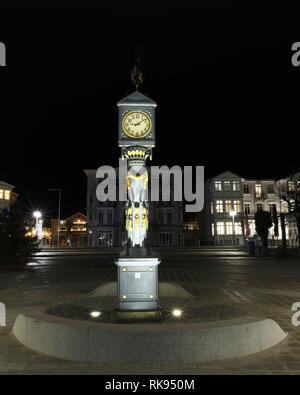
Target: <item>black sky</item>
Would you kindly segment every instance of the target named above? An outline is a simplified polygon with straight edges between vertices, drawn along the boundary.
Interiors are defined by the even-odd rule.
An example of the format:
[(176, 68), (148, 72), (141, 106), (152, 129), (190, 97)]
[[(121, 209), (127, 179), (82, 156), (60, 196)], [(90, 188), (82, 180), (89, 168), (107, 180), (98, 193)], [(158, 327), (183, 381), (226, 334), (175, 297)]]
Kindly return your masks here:
[(88, 7), (38, 7), (0, 8), (0, 40), (7, 45), (7, 68), (0, 68), (0, 108), (1, 124), (0, 179), (13, 184), (24, 199), (29, 209), (38, 207), (47, 210), (48, 215), (55, 215), (57, 201), (55, 195), (47, 192), (47, 188), (62, 188), (64, 216), (84, 210), (86, 198), (86, 179), (83, 168), (96, 168), (104, 164), (116, 165), (120, 153), (117, 143), (117, 101), (132, 91), (130, 72), (137, 53), (143, 56), (144, 83), (141, 90), (157, 102), (157, 146), (154, 152), (154, 164), (204, 165), (207, 178), (227, 168), (246, 177), (277, 178), (286, 176), (299, 165), (299, 145), (296, 139), (298, 134), (300, 69), (290, 65), (292, 42), (300, 41), (299, 9), (246, 7), (241, 8), (228, 2), (219, 7), (214, 1), (211, 6), (163, 7), (144, 2), (143, 6), (118, 8)]

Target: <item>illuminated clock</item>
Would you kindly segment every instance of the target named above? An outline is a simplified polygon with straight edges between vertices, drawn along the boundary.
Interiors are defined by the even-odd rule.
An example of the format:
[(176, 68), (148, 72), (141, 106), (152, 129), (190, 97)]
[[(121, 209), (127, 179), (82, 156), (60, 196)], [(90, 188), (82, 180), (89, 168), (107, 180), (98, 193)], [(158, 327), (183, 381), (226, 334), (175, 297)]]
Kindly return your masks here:
[(155, 109), (157, 105), (155, 101), (144, 95), (140, 91), (135, 91), (118, 102), (117, 105), (119, 110), (118, 123), (118, 143), (120, 147), (145, 147), (149, 150), (155, 146)]
[(142, 138), (144, 137), (150, 132), (152, 125), (151, 119), (147, 113), (143, 111), (139, 110), (135, 110), (127, 113), (123, 119), (122, 123), (122, 127), (125, 133), (132, 138)]

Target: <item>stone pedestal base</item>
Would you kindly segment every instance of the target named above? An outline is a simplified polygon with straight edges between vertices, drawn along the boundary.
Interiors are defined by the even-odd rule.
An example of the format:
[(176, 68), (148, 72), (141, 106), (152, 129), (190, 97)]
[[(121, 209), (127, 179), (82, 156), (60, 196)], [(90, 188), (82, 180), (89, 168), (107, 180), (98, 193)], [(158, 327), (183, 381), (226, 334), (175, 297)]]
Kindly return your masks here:
[(82, 362), (103, 363), (171, 364), (195, 363), (239, 357), (263, 351), (274, 346), (284, 339), (287, 335), (274, 320), (249, 317), (216, 322), (198, 323), (172, 323), (168, 325), (161, 323), (136, 324), (106, 323), (73, 320), (36, 312), (28, 315), (19, 314), (13, 328), (13, 334), (21, 344), (34, 350), (55, 357)]
[(143, 322), (143, 323), (150, 322), (156, 322), (160, 321), (161, 317), (161, 311), (160, 309), (156, 310), (140, 311), (128, 311), (115, 309), (111, 312), (111, 316), (112, 322), (118, 323)]
[(157, 258), (153, 257), (120, 257), (114, 262), (118, 267), (118, 303), (117, 307), (119, 310), (134, 311), (151, 311), (159, 309), (158, 290), (158, 265), (161, 261)]

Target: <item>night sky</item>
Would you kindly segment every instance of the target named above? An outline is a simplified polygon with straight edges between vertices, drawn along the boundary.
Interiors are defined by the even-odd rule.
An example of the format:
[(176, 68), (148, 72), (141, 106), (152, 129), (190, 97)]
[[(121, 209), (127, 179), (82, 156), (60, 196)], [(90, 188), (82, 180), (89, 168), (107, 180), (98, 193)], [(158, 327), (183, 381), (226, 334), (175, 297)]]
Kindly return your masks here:
[(140, 90), (158, 103), (156, 131), (157, 139), (153, 165), (204, 165), (206, 178), (228, 169), (245, 177), (262, 178), (278, 178), (286, 176), (299, 166), (299, 115), (300, 69), (291, 65), (291, 45), (300, 39), (299, 10), (275, 8), (264, 10), (255, 6), (239, 8), (229, 2), (222, 6), (213, 1), (204, 6), (169, 7), (153, 6), (150, 1), (137, 3), (145, 5), (108, 8), (71, 8), (38, 7), (0, 8), (0, 41), (5, 43), (7, 48), (7, 68), (0, 67), (0, 127), (1, 139), (0, 162), (0, 179), (15, 185), (29, 210), (39, 208), (49, 216), (56, 216), (57, 194), (47, 192), (47, 188), (62, 188), (62, 215), (67, 216), (77, 211), (85, 212), (86, 200), (86, 177), (82, 169), (96, 168), (102, 165), (117, 165), (120, 152), (117, 142), (117, 101), (134, 90), (130, 77), (130, 72), (137, 55), (143, 58), (144, 83)]

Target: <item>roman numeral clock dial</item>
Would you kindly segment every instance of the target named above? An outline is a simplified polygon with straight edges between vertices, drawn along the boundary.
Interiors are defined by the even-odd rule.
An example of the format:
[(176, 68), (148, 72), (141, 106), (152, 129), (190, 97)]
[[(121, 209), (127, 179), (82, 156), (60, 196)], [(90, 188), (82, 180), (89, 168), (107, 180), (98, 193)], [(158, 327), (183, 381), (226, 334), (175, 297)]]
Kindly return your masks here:
[(123, 119), (122, 126), (125, 133), (132, 138), (142, 138), (144, 137), (150, 132), (151, 128), (151, 120), (149, 116), (145, 112), (141, 111), (129, 111)]

